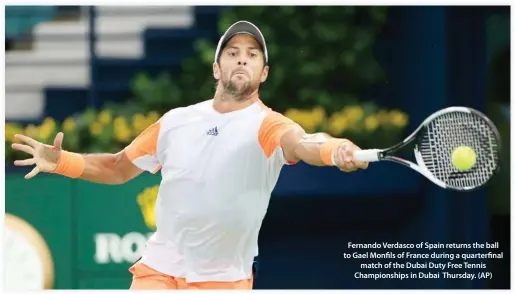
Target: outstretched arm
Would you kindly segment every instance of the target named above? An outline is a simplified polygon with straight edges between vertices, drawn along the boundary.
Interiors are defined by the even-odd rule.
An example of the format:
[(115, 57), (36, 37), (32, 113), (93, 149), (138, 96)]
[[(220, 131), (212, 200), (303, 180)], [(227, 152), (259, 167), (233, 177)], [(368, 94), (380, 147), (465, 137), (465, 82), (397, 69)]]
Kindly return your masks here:
[(16, 138), (25, 144), (14, 143), (11, 148), (22, 151), (32, 156), (32, 158), (14, 161), (14, 164), (18, 166), (28, 166), (35, 165), (32, 171), (27, 174), (24, 178), (29, 179), (35, 176), (40, 172), (54, 173), (73, 178), (77, 178), (92, 182), (104, 184), (122, 184), (132, 179), (140, 174), (145, 170), (155, 173), (161, 167), (155, 156), (160, 123), (156, 122), (141, 134), (128, 146), (123, 150), (115, 154), (82, 154), (65, 151), (61, 147), (64, 135), (60, 133), (56, 136), (53, 146), (44, 144), (24, 135), (16, 135)]
[(325, 133), (307, 134), (301, 126), (293, 123), (281, 137), (281, 145), (286, 160), (290, 162), (296, 162), (301, 160), (311, 165), (318, 166), (337, 166), (340, 170), (348, 172), (354, 171), (358, 169), (367, 169), (368, 163), (361, 162), (353, 158), (353, 152), (361, 149), (349, 140), (334, 138)]
[(22, 160), (18, 160), (13, 163), (17, 166), (26, 166), (37, 165), (24, 178), (29, 179), (42, 172), (54, 173), (63, 175), (72, 178), (79, 178), (83, 180), (104, 184), (122, 184), (142, 173), (143, 171), (133, 164), (128, 158), (124, 151), (114, 154), (82, 154), (74, 153), (62, 150), (61, 145), (63, 138), (63, 133), (59, 133), (55, 138), (53, 146), (44, 144), (24, 135), (16, 135), (15, 137), (25, 144), (16, 143), (12, 145), (13, 148), (24, 152), (32, 156), (32, 158)]
[(84, 169), (79, 178), (88, 181), (103, 184), (121, 184), (125, 183), (139, 175), (144, 171), (131, 162), (124, 151), (120, 152), (115, 154), (89, 154), (81, 155), (84, 159)]

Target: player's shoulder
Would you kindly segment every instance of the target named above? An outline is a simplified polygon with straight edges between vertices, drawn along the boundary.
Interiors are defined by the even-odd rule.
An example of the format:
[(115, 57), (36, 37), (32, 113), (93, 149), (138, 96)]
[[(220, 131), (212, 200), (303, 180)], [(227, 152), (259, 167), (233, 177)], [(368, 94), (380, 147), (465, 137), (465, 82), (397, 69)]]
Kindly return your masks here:
[(270, 124), (287, 123), (289, 124), (294, 122), (292, 120), (281, 113), (277, 111), (276, 111), (270, 107), (266, 106), (265, 104), (261, 103), (261, 106), (263, 118), (262, 124), (265, 125)]

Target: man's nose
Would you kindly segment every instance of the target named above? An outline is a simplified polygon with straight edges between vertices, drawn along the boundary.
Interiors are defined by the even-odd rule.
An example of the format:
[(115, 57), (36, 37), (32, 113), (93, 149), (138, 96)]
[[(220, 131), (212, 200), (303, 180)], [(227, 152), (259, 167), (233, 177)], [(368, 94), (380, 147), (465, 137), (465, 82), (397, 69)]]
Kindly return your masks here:
[(247, 59), (245, 57), (241, 57), (239, 61), (238, 60), (238, 65), (241, 66), (246, 66), (247, 64)]

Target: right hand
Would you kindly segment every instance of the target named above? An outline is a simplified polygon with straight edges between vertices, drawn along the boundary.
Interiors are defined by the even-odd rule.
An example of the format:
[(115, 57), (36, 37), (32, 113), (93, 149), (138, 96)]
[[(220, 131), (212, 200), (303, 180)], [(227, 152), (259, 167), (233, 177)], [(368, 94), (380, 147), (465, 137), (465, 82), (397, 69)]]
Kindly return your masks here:
[(13, 165), (20, 166), (27, 166), (36, 165), (25, 177), (25, 179), (29, 179), (35, 176), (40, 172), (52, 172), (56, 169), (58, 161), (60, 157), (62, 149), (62, 143), (64, 135), (61, 131), (55, 137), (53, 146), (41, 143), (34, 139), (20, 134), (15, 135), (15, 138), (26, 144), (12, 143), (12, 148), (26, 153), (33, 156), (32, 158), (21, 160), (16, 160)]
[(354, 158), (353, 159), (353, 155), (355, 151), (362, 150), (359, 147), (349, 140), (345, 140), (340, 146), (336, 154), (335, 159), (336, 166), (342, 171), (346, 172), (350, 172), (355, 171), (359, 169), (368, 169), (368, 162), (361, 162)]

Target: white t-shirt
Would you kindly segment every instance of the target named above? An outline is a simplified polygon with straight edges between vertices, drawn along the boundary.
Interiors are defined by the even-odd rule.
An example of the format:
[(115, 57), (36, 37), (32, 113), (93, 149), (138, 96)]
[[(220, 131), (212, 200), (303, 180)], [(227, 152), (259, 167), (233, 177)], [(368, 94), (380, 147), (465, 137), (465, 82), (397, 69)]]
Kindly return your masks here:
[(143, 254), (142, 262), (160, 272), (176, 277), (186, 278), (187, 282), (218, 281), (235, 281), (251, 278), (253, 258), (258, 255), (258, 234), (269, 203), (270, 195), (277, 182), (281, 168), (286, 163), (280, 144), (280, 138), (294, 123), (282, 115), (271, 110), (258, 101), (244, 109), (227, 113), (219, 113), (213, 109), (213, 99), (187, 107), (171, 110), (134, 140), (125, 150), (128, 157), (138, 167), (154, 173), (161, 169), (162, 177), (155, 209), (156, 233), (149, 240)]

